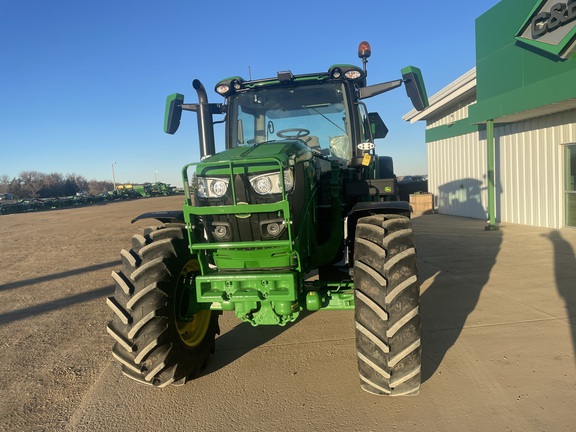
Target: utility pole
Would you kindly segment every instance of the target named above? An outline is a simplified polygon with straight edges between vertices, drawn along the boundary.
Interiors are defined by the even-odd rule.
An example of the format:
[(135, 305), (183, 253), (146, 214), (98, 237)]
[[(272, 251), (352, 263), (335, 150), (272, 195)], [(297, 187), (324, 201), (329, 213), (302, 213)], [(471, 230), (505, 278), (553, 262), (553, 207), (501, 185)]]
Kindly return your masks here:
[(116, 188), (116, 183), (115, 174), (115, 170), (114, 165), (115, 167), (116, 162), (113, 162), (112, 164), (112, 168), (113, 184), (113, 189), (115, 192)]

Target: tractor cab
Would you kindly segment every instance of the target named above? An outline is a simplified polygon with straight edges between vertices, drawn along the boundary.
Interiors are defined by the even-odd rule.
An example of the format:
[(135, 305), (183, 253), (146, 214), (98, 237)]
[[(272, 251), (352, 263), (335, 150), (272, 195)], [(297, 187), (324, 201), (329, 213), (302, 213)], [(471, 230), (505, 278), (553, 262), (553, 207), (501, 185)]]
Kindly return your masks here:
[[(227, 121), (226, 140), (228, 148), (246, 145), (256, 145), (279, 140), (301, 140), (317, 155), (321, 155), (328, 159), (338, 160), (342, 165), (350, 164), (353, 157), (353, 142), (358, 141), (363, 131), (355, 127), (357, 113), (353, 102), (354, 80), (350, 81), (332, 78), (330, 72), (295, 77), (289, 72), (279, 72), (277, 78), (258, 82), (246, 82), (237, 77), (222, 81), (216, 85), (216, 91), (227, 98)], [(354, 67), (355, 76), (359, 78), (363, 76), (363, 71)], [(331, 67), (336, 70), (336, 75), (341, 76), (340, 69)]]

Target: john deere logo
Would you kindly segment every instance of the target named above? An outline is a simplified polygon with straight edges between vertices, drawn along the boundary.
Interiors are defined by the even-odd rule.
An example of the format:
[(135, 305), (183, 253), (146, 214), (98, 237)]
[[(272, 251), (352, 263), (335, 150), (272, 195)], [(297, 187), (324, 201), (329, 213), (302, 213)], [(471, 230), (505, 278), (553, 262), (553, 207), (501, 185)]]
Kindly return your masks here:
[(569, 0), (566, 2), (559, 2), (556, 0), (544, 0), (537, 3), (517, 34), (516, 39), (520, 42), (566, 59), (572, 53), (575, 46), (576, 26), (576, 0)]

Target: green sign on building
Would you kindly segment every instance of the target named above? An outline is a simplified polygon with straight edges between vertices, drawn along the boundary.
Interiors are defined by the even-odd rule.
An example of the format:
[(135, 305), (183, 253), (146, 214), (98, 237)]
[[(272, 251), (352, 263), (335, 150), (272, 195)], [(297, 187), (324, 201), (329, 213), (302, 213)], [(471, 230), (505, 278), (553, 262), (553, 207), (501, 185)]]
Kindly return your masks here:
[(576, 0), (570, 0), (566, 2), (559, 2), (556, 0), (544, 0), (537, 3), (533, 8), (517, 34), (516, 38), (519, 42), (551, 54), (564, 58), (569, 57), (574, 49), (574, 41), (576, 33)]
[(490, 119), (507, 121), (505, 117), (514, 114), (525, 112), (562, 101), (576, 98), (576, 59), (573, 53), (576, 42), (576, 0), (561, 2), (554, 0), (503, 0), (476, 20), (477, 96), (477, 104), (470, 107), (470, 123), (483, 123)]

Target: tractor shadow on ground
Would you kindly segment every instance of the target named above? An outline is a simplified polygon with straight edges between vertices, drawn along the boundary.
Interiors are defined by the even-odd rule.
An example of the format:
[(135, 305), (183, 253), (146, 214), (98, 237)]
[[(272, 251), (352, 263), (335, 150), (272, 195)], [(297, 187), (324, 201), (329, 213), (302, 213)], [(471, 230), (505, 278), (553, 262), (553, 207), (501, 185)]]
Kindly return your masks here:
[(119, 267), (121, 263), (119, 260), (116, 260), (107, 262), (61, 272), (43, 276), (12, 282), (5, 284), (0, 284), (0, 292), (6, 291), (32, 285), (36, 285), (40, 283), (66, 278), (113, 267)]
[[(98, 299), (103, 299), (114, 292), (114, 285), (109, 285), (70, 295), (62, 294), (62, 297), (36, 304), (8, 311), (0, 315), (0, 326), (66, 308)], [(44, 289), (40, 284), (63, 280), (64, 279), (71, 278), (69, 282), (61, 282), (62, 287), (67, 287), (76, 284), (83, 287), (83, 282), (76, 282), (74, 278), (85, 274), (119, 266), (120, 262), (116, 260), (64, 271), (52, 274), (12, 282), (0, 285), (0, 302), (9, 296), (14, 297), (14, 295), (7, 292), (13, 290), (25, 290), (16, 292), (24, 298), (30, 294), (30, 287), (37, 289)]]
[(67, 308), (78, 304), (85, 303), (90, 301), (104, 299), (108, 296), (114, 293), (114, 286), (106, 286), (70, 296), (63, 297), (36, 305), (19, 309), (4, 313), (0, 317), (0, 326), (48, 313), (58, 310)]
[(231, 329), (216, 338), (216, 347), (214, 355), (212, 355), (206, 368), (202, 371), (201, 376), (209, 375), (233, 363), (251, 351), (268, 343), (286, 331), (299, 324), (314, 312), (304, 310), (300, 314), (298, 319), (294, 322), (289, 323), (284, 326), (270, 325), (253, 326), (245, 322), (241, 322)]
[(552, 243), (554, 252), (554, 271), (557, 291), (565, 302), (570, 328), (572, 340), (573, 352), (576, 353), (576, 260), (576, 256), (573, 248), (570, 243), (565, 240), (559, 231), (553, 231), (545, 236)]
[[(485, 231), (481, 220), (472, 222), (468, 219), (439, 215), (429, 215), (414, 219), (414, 229), (419, 259), (419, 270), (422, 287), (421, 304), (422, 326), (423, 330), (422, 343), (423, 354), (422, 363), (422, 381), (425, 382), (435, 374), (447, 353), (459, 338), (471, 313), (476, 309), (481, 292), (488, 281), (502, 242), (503, 231)], [(440, 218), (444, 219), (439, 225)]]

